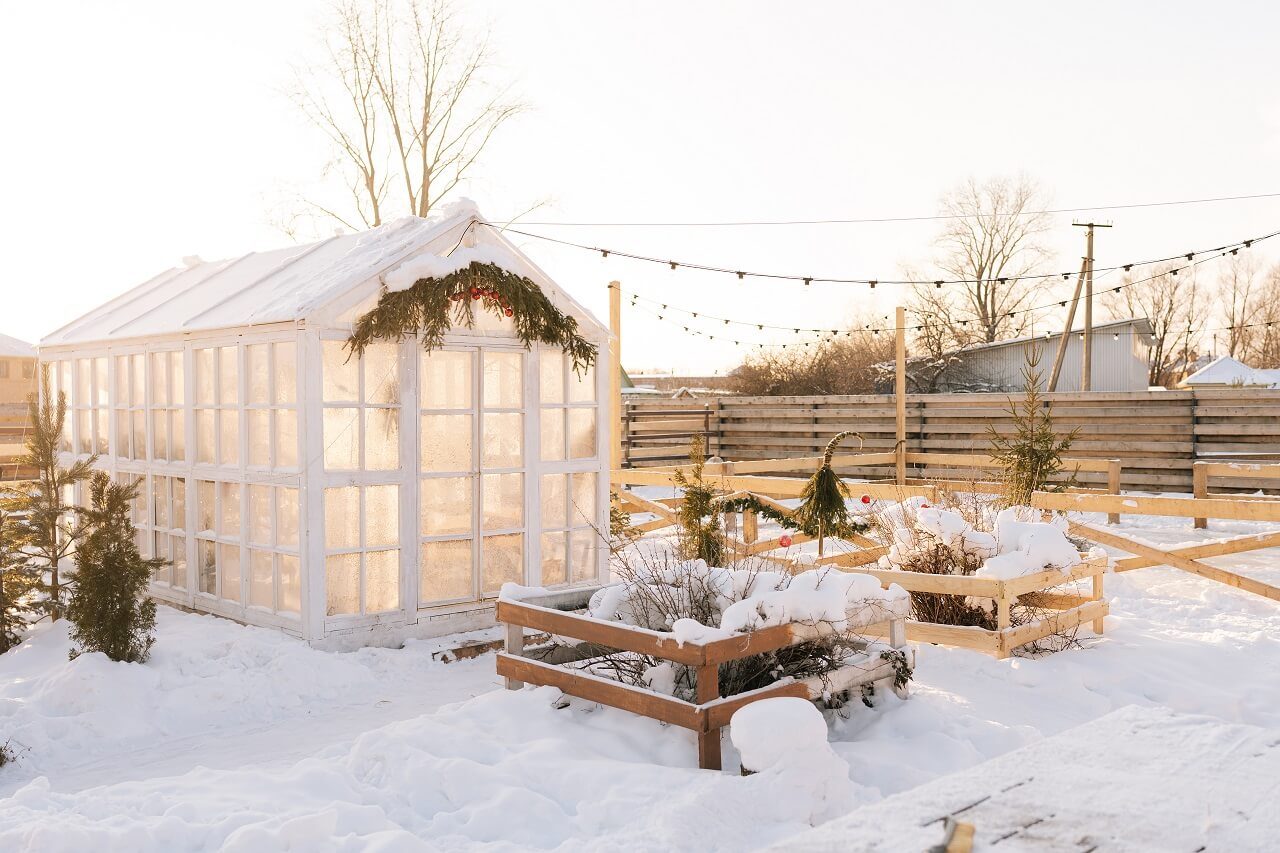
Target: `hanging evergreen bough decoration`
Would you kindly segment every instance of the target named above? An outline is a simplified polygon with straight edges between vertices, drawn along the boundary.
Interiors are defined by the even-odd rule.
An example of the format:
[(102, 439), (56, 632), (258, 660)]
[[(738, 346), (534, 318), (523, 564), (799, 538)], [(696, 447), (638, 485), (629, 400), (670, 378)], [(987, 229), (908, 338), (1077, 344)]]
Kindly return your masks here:
[(573, 361), (574, 370), (580, 374), (595, 363), (598, 348), (582, 336), (576, 319), (561, 312), (532, 280), (504, 269), (496, 264), (474, 261), (467, 266), (439, 277), (421, 278), (405, 290), (383, 292), (377, 304), (357, 320), (346, 345), (352, 356), (359, 357), (370, 344), (378, 340), (401, 341), (416, 334), (421, 336), (424, 349), (430, 351), (441, 347), (445, 335), (455, 326), (474, 328), (477, 308), (512, 320), (517, 335), (528, 349), (536, 343), (559, 346)]
[(801, 494), (801, 503), (792, 514), (787, 515), (749, 495), (723, 502), (721, 509), (725, 512), (753, 511), (787, 529), (801, 532), (818, 540), (819, 555), (823, 554), (825, 537), (830, 536), (845, 539), (867, 530), (869, 525), (850, 516), (846, 501), (851, 495), (848, 488), (832, 469), (831, 462), (837, 446), (848, 436), (858, 436), (861, 445), (862, 437), (854, 431), (845, 431), (834, 435), (825, 449), (822, 464), (806, 484)]

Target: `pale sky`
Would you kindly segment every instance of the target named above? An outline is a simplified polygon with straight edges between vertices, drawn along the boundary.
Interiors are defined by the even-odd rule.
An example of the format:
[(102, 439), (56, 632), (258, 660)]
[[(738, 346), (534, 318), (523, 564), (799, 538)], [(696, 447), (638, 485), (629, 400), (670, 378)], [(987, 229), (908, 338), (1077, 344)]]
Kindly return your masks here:
[[(551, 202), (529, 219), (580, 222), (667, 222), (916, 216), (933, 214), (941, 192), (967, 177), (1026, 172), (1045, 184), (1057, 208), (1280, 192), (1280, 61), (1274, 44), (1280, 13), (1273, 3), (872, 4), (496, 2), (465, 3), (465, 17), (492, 29), (497, 71), (532, 108), (502, 131), (465, 191), (493, 221), (505, 219), (543, 198)], [(4, 174), (0, 227), (5, 248), (3, 332), (31, 341), (193, 253), (210, 260), (290, 242), (272, 222), (290, 190), (315, 178), (326, 150), (281, 92), (313, 49), (325, 0), (34, 3), (0, 0), (0, 66), (4, 104), (0, 151)], [(894, 278), (901, 263), (928, 259), (936, 222), (728, 228), (529, 228), (577, 242), (707, 264), (820, 276)], [(518, 244), (581, 301), (605, 318), (609, 279), (669, 304), (748, 321), (834, 327), (866, 309), (886, 313), (896, 301), (893, 289), (749, 281), (610, 259), (519, 237)], [(1208, 247), (1280, 229), (1280, 198), (1218, 204), (1097, 213), (1116, 225), (1098, 236), (1097, 264), (1106, 266)], [(731, 345), (684, 337), (679, 328), (624, 307), (624, 363), (633, 370), (725, 371), (744, 353)], [(1076, 268), (1084, 237), (1068, 216), (1058, 216), (1052, 240), (1061, 269)], [(752, 332), (753, 342), (785, 339)]]

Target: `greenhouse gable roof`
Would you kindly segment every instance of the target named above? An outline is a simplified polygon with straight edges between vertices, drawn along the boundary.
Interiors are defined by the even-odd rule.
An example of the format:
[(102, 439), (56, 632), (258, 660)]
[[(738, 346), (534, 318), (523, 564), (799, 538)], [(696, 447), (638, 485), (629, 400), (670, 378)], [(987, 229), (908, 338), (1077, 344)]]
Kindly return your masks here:
[[(353, 304), (364, 290), (370, 298), (382, 287), (380, 276), (413, 257), (451, 252), (464, 240), (472, 223), (483, 219), (473, 204), (464, 200), (445, 207), (430, 219), (407, 217), (359, 234), (342, 234), (311, 244), (247, 254), (236, 258), (209, 262), (191, 259), (182, 267), (170, 269), (119, 296), (42, 339), (41, 347), (109, 341), (309, 320), (335, 301)], [(512, 270), (527, 276), (545, 288), (555, 301), (567, 300), (566, 310), (598, 326), (598, 321), (555, 286), (551, 280), (492, 228), (480, 227), (469, 230), (475, 241), (502, 246), (522, 269)]]

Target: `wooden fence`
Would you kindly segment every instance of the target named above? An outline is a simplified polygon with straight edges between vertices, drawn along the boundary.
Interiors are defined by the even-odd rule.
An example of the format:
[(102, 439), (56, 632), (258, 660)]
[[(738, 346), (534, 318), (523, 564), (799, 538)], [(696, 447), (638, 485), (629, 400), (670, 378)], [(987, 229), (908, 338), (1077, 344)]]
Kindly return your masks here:
[[(1151, 491), (1192, 491), (1193, 464), (1197, 461), (1280, 461), (1280, 390), (1232, 390), (1046, 394), (1059, 429), (1080, 428), (1070, 452), (1072, 458), (1121, 459), (1123, 489)], [(627, 400), (623, 406), (624, 460), (628, 466), (662, 465), (681, 459), (692, 433), (706, 433), (709, 453), (731, 461), (819, 454), (832, 435), (841, 430), (857, 430), (864, 438), (864, 451), (891, 451), (895, 443), (895, 412), (893, 395), (813, 397), (724, 397), (689, 400)], [(1005, 433), (1012, 428), (1009, 405), (1020, 401), (1016, 394), (939, 394), (907, 396), (907, 451), (916, 453), (983, 454), (989, 451), (988, 424)], [(1235, 478), (1225, 487), (1235, 490), (1276, 489), (1276, 480)], [(1107, 470), (1081, 471), (1080, 482), (1093, 487), (1108, 487)], [(842, 475), (869, 479), (885, 477), (883, 468), (845, 469)], [(917, 462), (908, 475), (918, 477), (934, 473)]]

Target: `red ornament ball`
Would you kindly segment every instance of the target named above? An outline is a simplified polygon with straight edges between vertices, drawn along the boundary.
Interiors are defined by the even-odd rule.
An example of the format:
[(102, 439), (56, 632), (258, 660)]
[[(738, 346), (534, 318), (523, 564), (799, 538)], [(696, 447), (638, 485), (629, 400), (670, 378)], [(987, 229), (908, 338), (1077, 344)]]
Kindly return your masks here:
[(787, 548), (791, 546), (793, 542), (792, 537), (788, 535), (784, 535), (779, 538), (779, 545), (784, 548)]
[(504, 311), (505, 316), (508, 317), (512, 317), (514, 312), (511, 308), (506, 308)]
[(469, 293), (472, 299), (479, 299), (481, 292), (479, 288), (474, 287), (469, 288)]
[(862, 504), (870, 504), (872, 500), (871, 495), (863, 494), (860, 499)]
[(923, 503), (920, 505), (920, 509), (927, 509), (931, 507), (927, 503)]

